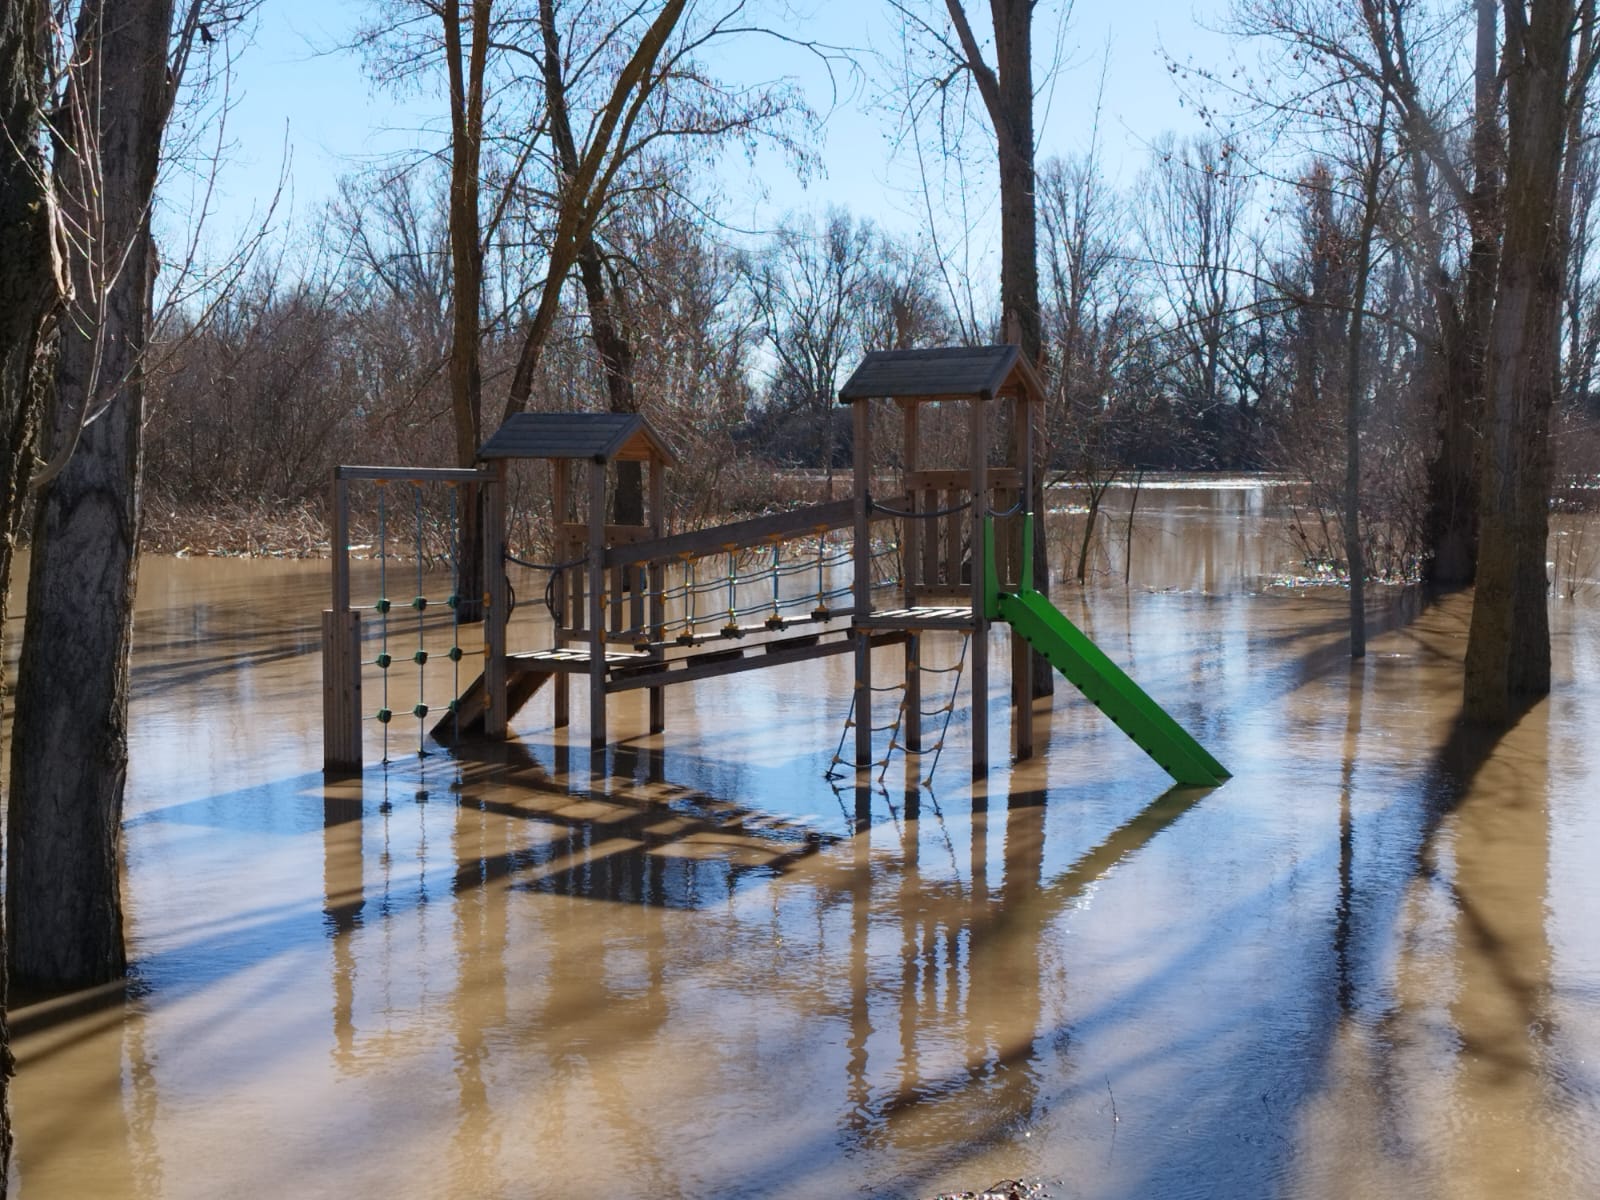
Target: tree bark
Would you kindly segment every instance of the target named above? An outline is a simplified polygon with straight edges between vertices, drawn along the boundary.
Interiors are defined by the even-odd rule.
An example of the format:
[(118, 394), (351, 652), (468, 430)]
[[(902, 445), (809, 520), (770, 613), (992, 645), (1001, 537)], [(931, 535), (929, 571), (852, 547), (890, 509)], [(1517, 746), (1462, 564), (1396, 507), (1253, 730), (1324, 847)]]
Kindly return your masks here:
[[(38, 140), (46, 94), (47, 9), (42, 0), (18, 0), (0, 7), (0, 210), (0, 437), (5, 441), (0, 457), (0, 635), (5, 628), (15, 537), (21, 522), (41, 404), (48, 386), (50, 330), (60, 297), (52, 249), (50, 197), (44, 184), (47, 168)], [(4, 1007), (7, 989), (4, 921), (0, 919), (0, 1200), (6, 1196), (12, 1138), (8, 1093), (12, 1064)]]
[(145, 343), (154, 263), (148, 219), (163, 126), (171, 101), (166, 57), (172, 0), (114, 4), (86, 0), (79, 13), (76, 62), (59, 128), (55, 171), (63, 219), (73, 241), (68, 261), (77, 311), (63, 327), (54, 406), (45, 428), (52, 453), (81, 430), (75, 453), (40, 497), (34, 530), (26, 631), (19, 672), (12, 754), (6, 901), (12, 926), (8, 949), (12, 978), (51, 989), (90, 985), (119, 977), (125, 969), (118, 855), (126, 767), (127, 691), (136, 565), (143, 386), (140, 359)]
[(1363, 369), (1365, 313), (1371, 270), (1372, 245), (1380, 213), (1380, 191), (1384, 166), (1384, 148), (1388, 110), (1387, 103), (1381, 105), (1363, 181), (1363, 202), (1349, 318), (1345, 376), (1346, 398), (1345, 426), (1346, 458), (1344, 533), (1349, 589), (1350, 658), (1363, 659), (1366, 648), (1365, 611), (1365, 585), (1367, 570), (1361, 538), (1361, 473), (1360, 440), (1365, 392)]
[[(1025, 357), (1035, 365), (1042, 363), (1042, 329), (1039, 300), (1031, 42), (1032, 0), (991, 0), (996, 65), (992, 71), (984, 59), (961, 0), (945, 0), (967, 64), (984, 102), (997, 139), (1001, 208), (1001, 281), (1002, 327), (1014, 333)], [(1049, 572), (1044, 519), (1035, 522), (1034, 586), (1048, 592)], [(1054, 693), (1054, 673), (1047, 659), (1036, 653), (1032, 656), (1033, 694), (1042, 696)], [(1042, 515), (1045, 511), (1043, 470), (1035, 470), (1030, 506)]]
[(1550, 660), (1546, 567), (1551, 459), (1548, 426), (1558, 380), (1556, 350), (1563, 286), (1563, 238), (1555, 226), (1560, 213), (1559, 186), (1567, 120), (1568, 84), (1574, 11), (1571, 0), (1534, 0), (1525, 12), (1521, 0), (1508, 0), (1505, 11), (1508, 136), (1503, 206), (1505, 225), (1488, 357), (1478, 572), (1466, 659), (1464, 710), (1468, 720), (1501, 725), (1511, 720), (1524, 703), (1550, 690)]
[(1473, 132), (1471, 146), (1473, 181), (1464, 201), (1470, 240), (1458, 320), (1453, 299), (1445, 301), (1451, 313), (1441, 312), (1441, 376), (1436, 394), (1437, 451), (1429, 464), (1427, 526), (1431, 555), (1423, 567), (1428, 582), (1444, 588), (1471, 585), (1477, 569), (1480, 465), (1476, 458), (1487, 383), (1487, 347), (1491, 332), (1501, 231), (1501, 169), (1504, 146), (1499, 120), (1500, 93), (1496, 0), (1476, 0)]
[[(446, 0), (442, 13), (450, 96), (451, 134), (449, 233), (452, 279), (452, 318), (449, 378), (457, 466), (474, 467), (482, 440), (481, 314), (484, 267), (479, 208), (484, 82), (490, 33), (490, 0), (471, 0), (470, 45), (463, 54), (461, 0)], [(481, 533), (484, 508), (481, 490), (475, 503), (460, 505), (455, 592), (458, 597), (457, 616), (463, 623), (481, 621), (486, 586)]]

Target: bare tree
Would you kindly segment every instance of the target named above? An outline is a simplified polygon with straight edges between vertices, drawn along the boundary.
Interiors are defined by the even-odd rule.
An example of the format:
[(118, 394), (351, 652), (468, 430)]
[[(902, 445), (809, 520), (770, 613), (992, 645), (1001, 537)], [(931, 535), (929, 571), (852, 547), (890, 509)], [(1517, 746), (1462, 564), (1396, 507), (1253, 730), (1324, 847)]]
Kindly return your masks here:
[(1049, 460), (1084, 493), (1087, 511), (1073, 574), (1078, 584), (1086, 581), (1089, 557), (1102, 502), (1122, 472), (1120, 375), (1133, 338), (1145, 335), (1140, 274), (1126, 245), (1127, 215), (1122, 201), (1107, 184), (1093, 149), (1084, 156), (1046, 162), (1039, 173), (1044, 269), (1044, 322), (1053, 401), (1048, 426)]
[(1139, 222), (1146, 255), (1164, 293), (1165, 306), (1171, 314), (1171, 368), (1176, 392), (1188, 412), (1210, 465), (1237, 466), (1252, 456), (1255, 393), (1245, 326), (1255, 298), (1247, 283), (1251, 270), (1246, 258), (1252, 249), (1244, 225), (1251, 183), (1250, 173), (1229, 142), (1215, 137), (1180, 142), (1170, 138), (1157, 143)]
[(791, 398), (808, 412), (817, 434), (816, 453), (826, 481), (826, 495), (831, 501), (837, 441), (835, 431), (835, 398), (844, 364), (858, 353), (856, 313), (866, 299), (876, 238), (870, 222), (856, 222), (845, 211), (833, 210), (819, 231), (809, 220), (791, 220), (781, 227), (763, 258), (753, 266), (747, 279), (752, 302), (763, 318), (766, 340), (777, 361), (772, 393)]
[(194, 0), (174, 19), (173, 0), (147, 0), (117, 5), (85, 0), (78, 7), (51, 132), (57, 146), (52, 179), (62, 215), (72, 300), (63, 326), (54, 394), (44, 433), (52, 463), (37, 505), (28, 596), (29, 621), (20, 664), (11, 771), (13, 794), (8, 815), (7, 907), (12, 924), (7, 950), (13, 978), (49, 986), (71, 986), (115, 979), (125, 968), (117, 855), (126, 769), (127, 690), (137, 543), (145, 349), (157, 262), (150, 231), (150, 212), (163, 135), (191, 47), (199, 41), (204, 9)]

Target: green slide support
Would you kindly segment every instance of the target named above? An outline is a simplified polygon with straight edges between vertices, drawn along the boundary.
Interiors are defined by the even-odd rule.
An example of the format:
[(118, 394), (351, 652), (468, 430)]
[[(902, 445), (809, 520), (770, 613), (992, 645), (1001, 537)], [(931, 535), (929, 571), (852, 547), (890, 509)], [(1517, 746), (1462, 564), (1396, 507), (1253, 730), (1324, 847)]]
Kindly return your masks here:
[[(985, 540), (986, 598), (991, 619), (1007, 622), (1180, 785), (1209, 787), (1221, 784), (1230, 773), (1114, 662), (1045, 597), (1031, 587), (1031, 573), (1025, 560), (1018, 593), (1001, 592), (995, 580), (992, 525)], [(1024, 548), (1031, 547), (1031, 516), (1024, 519)]]

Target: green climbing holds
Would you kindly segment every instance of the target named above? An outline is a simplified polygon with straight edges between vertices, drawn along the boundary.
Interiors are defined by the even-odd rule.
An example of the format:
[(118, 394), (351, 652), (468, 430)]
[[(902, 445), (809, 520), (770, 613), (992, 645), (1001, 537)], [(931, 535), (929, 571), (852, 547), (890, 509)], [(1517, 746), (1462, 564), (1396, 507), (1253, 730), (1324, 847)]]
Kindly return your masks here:
[(420, 612), (426, 609), (428, 602), (425, 596), (416, 596), (411, 603), (411, 607)]
[(380, 723), (385, 724), (389, 723), (392, 718), (392, 711), (386, 708), (382, 708), (377, 711), (376, 718)]
[(380, 669), (386, 670), (392, 665), (392, 657), (386, 652), (382, 652), (377, 655), (375, 662)]
[(458, 594), (452, 593), (445, 601), (446, 606), (453, 610), (459, 606), (460, 598)]
[(428, 652), (419, 648), (412, 656), (412, 660), (419, 665), (425, 664), (428, 659)]
[(447, 653), (449, 660), (453, 662), (459, 662), (463, 656), (463, 650), (458, 646), (452, 646)]
[(417, 703), (413, 709), (413, 715), (419, 718), (423, 718), (427, 716), (429, 709), (428, 705), (421, 703)]
[(381, 614), (386, 614), (390, 611), (391, 603), (389, 599), (385, 598), (380, 598), (374, 606), (375, 610)]

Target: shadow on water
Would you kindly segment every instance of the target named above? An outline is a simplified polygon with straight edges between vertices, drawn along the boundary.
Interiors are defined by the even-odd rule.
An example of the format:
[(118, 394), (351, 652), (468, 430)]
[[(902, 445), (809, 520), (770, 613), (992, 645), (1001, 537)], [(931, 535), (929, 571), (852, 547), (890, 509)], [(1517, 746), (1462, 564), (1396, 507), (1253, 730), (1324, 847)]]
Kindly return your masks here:
[[(121, 1091), (94, 1138), (109, 1194), (162, 1195), (162, 1157), (183, 1173), (182, 1143), (157, 1142), (157, 1100), (180, 1111), (195, 1084), (149, 1047), (192, 1041), (237, 1051), (207, 1085), (246, 1090), (281, 1050), (282, 1027), (256, 1019), (295, 975), (318, 1036), (299, 1033), (297, 1071), (327, 1070), (366, 1104), (390, 1105), (391, 1077), (426, 1091), (443, 1136), (420, 1139), (457, 1195), (519, 1194), (518, 1147), (585, 1146), (600, 1123), (634, 1194), (687, 1194), (698, 1183), (742, 1177), (749, 1195), (837, 1194), (840, 1180), (876, 1196), (926, 1196), (972, 1163), (1015, 1162), (1015, 1174), (1086, 1162), (1065, 1196), (1286, 1195), (1320, 1094), (1347, 1086), (1340, 1042), (1353, 1027), (1398, 1044), (1407, 1006), (1383, 985), (1418, 880), (1449, 895), (1456, 971), (1475, 985), (1441, 1001), (1466, 1056), (1450, 1087), (1494, 1089), (1532, 1105), (1547, 1030), (1548, 942), (1540, 943), (1538, 887), (1506, 906), (1480, 856), (1493, 853), (1505, 814), (1462, 832), (1463, 811), (1508, 790), (1497, 772), (1526, 769), (1510, 835), (1537, 873), (1548, 789), (1535, 760), (1508, 762), (1504, 735), (1447, 722), (1425, 768), (1386, 778), (1368, 748), (1407, 696), (1375, 688), (1372, 664), (1350, 668), (1341, 757), (1317, 773), (1266, 777), (1321, 782), (1304, 808), (1236, 790), (1170, 790), (1148, 801), (1124, 783), (1097, 807), (1094, 779), (1047, 789), (1019, 769), (1009, 790), (946, 806), (918, 787), (844, 789), (839, 830), (728, 798), (786, 794), (713, 758), (637, 740), (595, 759), (560, 742), (484, 746), (331, 784), (312, 772), (143, 811), (128, 822), (145, 904), (163, 910), (136, 941), (132, 983), (21, 1006), (12, 1018), (30, 1070)], [(1345, 654), (1338, 621), (1246, 633), (1276, 668), (1243, 702), (1264, 707), (1315, 681), (1307, 711), (1329, 704)], [(1379, 1118), (1406, 1112), (1415, 1098), (1380, 1046), (1373, 1054)], [(1093, 1170), (1082, 1153), (1097, 1101), (1131, 1114)], [(33, 1160), (72, 1161), (73, 1130), (69, 1122), (27, 1138)], [(1261, 841), (1269, 808), (1324, 827), (1301, 841)], [(288, 1178), (311, 1179), (328, 1165), (306, 1140), (281, 1152)], [(1141, 923), (1140, 907), (1177, 901), (1195, 910)], [(1261, 976), (1220, 992), (1217, 975), (1266, 964)], [(250, 657), (189, 662), (204, 678)], [(1162, 885), (1190, 864), (1217, 877)], [(1114, 945), (1096, 960), (1069, 931)], [(771, 756), (792, 774), (798, 760), (780, 743)], [(1419, 662), (1449, 655), (1419, 638)], [(1362, 1195), (1325, 1182), (1305, 1194)], [(288, 652), (288, 641), (256, 643), (266, 656)], [(407, 1129), (398, 1108), (371, 1119)], [(1396, 606), (1391, 629), (1416, 618)]]

